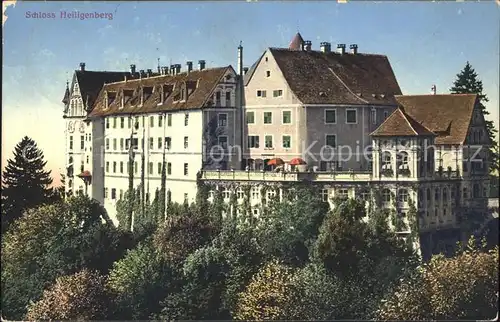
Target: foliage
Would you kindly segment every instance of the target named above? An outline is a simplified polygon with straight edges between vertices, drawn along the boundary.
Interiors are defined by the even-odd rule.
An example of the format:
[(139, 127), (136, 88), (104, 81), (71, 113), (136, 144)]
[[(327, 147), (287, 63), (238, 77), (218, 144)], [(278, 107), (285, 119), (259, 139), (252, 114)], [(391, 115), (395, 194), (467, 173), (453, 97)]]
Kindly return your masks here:
[(293, 270), (276, 260), (274, 260), (267, 264), (254, 276), (244, 292), (240, 293), (234, 318), (241, 320), (280, 320), (293, 319), (295, 311), (294, 304), (297, 300), (298, 292), (293, 282)]
[(19, 319), (24, 315), (26, 306), (30, 301), (39, 299), (44, 289), (53, 283), (57, 277), (74, 273), (84, 268), (101, 271), (104, 275), (115, 261), (119, 259), (128, 248), (132, 247), (132, 242), (129, 235), (116, 229), (102, 220), (105, 211), (98, 203), (83, 196), (70, 197), (67, 202), (44, 206), (37, 209), (29, 210), (26, 215), (14, 223), (2, 240), (2, 311), (9, 318)]
[(141, 242), (135, 249), (129, 251), (125, 257), (114, 264), (113, 269), (109, 272), (108, 286), (114, 297), (116, 312), (114, 312), (114, 318), (132, 319), (136, 320), (143, 319), (148, 319), (151, 314), (159, 312), (160, 308), (159, 302), (167, 296), (169, 290), (169, 286), (173, 283), (173, 274), (167, 262), (157, 253), (149, 241)]
[(269, 259), (275, 257), (282, 259), (287, 264), (300, 265), (306, 262), (309, 257), (309, 249), (318, 235), (320, 226), (329, 210), (329, 203), (323, 202), (319, 194), (313, 187), (304, 186), (297, 186), (294, 193), (300, 198), (285, 199), (281, 202), (271, 202), (267, 208), (267, 212), (261, 215), (257, 222), (256, 233), (256, 237), (258, 242)]
[[(465, 66), (456, 77), (456, 78), (450, 92), (454, 94), (478, 94), (479, 104), (484, 116), (490, 114), (483, 103), (490, 101), (483, 92), (483, 83), (479, 79), (477, 74), (468, 61)], [(494, 173), (499, 171), (499, 150), (498, 142), (496, 142), (496, 136), (497, 130), (494, 126), (494, 122), (490, 120), (485, 120), (486, 128), (492, 147), (489, 158), (490, 166), (490, 172)]]
[(498, 266), (499, 254), (498, 247), (488, 252), (483, 252), (479, 249), (470, 246), (466, 251), (453, 258), (446, 258), (442, 255), (434, 256), (429, 263), (423, 265), (421, 269), (400, 284), (381, 306), (377, 314), (379, 319), (390, 320), (436, 319), (440, 320), (451, 319), (465, 319), (469, 320), (490, 319), (494, 317), (498, 309)]
[(14, 150), (14, 158), (8, 160), (5, 169), (2, 174), (2, 234), (7, 230), (13, 221), (21, 217), (26, 210), (38, 206), (42, 204), (60, 199), (49, 186), (52, 184), (51, 171), (45, 171), (46, 162), (43, 153), (37, 146), (36, 142), (29, 137), (25, 136), (16, 146)]
[(51, 287), (43, 292), (43, 297), (38, 301), (30, 305), (26, 318), (28, 320), (90, 320), (105, 319), (108, 315), (108, 311), (110, 307), (110, 297), (106, 289), (105, 284), (106, 278), (95, 271), (83, 270), (72, 275), (59, 277)]

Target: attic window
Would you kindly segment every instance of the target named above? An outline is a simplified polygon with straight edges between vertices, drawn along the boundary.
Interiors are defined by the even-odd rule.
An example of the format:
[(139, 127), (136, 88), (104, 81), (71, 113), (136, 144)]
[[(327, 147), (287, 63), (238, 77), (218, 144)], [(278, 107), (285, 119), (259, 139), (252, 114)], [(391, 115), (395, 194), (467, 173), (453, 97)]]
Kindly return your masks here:
[(233, 77), (229, 74), (225, 77), (227, 81), (228, 80), (229, 80)]
[[(188, 99), (191, 94), (195, 91), (198, 85), (198, 82), (196, 81), (186, 81), (186, 88), (187, 92), (186, 99)], [(230, 76), (229, 74), (228, 76)]]
[(385, 94), (380, 94), (380, 96), (383, 100), (386, 96)]
[(144, 102), (148, 100), (151, 96), (153, 92), (153, 87), (143, 87), (142, 94), (142, 102)]
[(160, 101), (157, 105), (161, 105), (165, 103), (165, 102), (172, 93), (173, 91), (174, 86), (170, 84), (166, 84), (162, 85), (160, 97)]
[(375, 98), (378, 96), (376, 94), (372, 94), (372, 97)]
[(107, 100), (105, 101), (106, 107), (104, 108), (107, 108), (113, 103), (116, 98), (117, 94), (116, 92), (111, 92), (107, 91), (106, 94)]
[(122, 107), (133, 98), (134, 91), (132, 90), (123, 90), (123, 96)]
[(319, 96), (322, 97), (326, 97), (326, 93), (324, 92), (319, 92)]
[(266, 77), (270, 77), (271, 73), (270, 71), (266, 71)]

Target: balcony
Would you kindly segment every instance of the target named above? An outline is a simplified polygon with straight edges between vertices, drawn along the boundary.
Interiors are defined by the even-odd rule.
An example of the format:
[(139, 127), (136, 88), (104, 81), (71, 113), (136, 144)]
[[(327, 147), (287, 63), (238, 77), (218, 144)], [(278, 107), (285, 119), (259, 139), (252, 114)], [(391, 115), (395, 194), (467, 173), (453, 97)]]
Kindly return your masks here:
[(321, 182), (334, 181), (342, 181), (351, 182), (356, 181), (361, 182), (370, 181), (372, 177), (371, 172), (366, 171), (362, 172), (344, 171), (346, 172), (281, 172), (259, 171), (227, 170), (205, 170), (201, 172), (201, 179), (204, 180), (239, 181), (267, 181), (278, 182), (317, 181)]

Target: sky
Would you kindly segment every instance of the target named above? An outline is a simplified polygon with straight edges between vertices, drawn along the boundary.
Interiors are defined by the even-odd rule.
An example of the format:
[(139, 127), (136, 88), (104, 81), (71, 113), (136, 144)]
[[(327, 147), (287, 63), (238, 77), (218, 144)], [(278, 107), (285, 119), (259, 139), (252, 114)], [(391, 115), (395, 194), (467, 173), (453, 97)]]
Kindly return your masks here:
[[(320, 42), (329, 41), (335, 49), (337, 43), (358, 44), (359, 52), (383, 54), (388, 56), (403, 94), (429, 94), (434, 83), (438, 93), (447, 93), (457, 75), (468, 60), (478, 74), (489, 100), (486, 106), (498, 129), (499, 114), (499, 73), (500, 5), (494, 2), (375, 2), (365, 1), (344, 3), (304, 1), (275, 1), (247, 2), (241, 1), (191, 2), (63, 2), (19, 2), (4, 9), (3, 46), (2, 147), (2, 170), (17, 143), (26, 135), (32, 137), (43, 151), (56, 183), (64, 169), (64, 128), (62, 100), (66, 84), (81, 61), (85, 62), (87, 70), (109, 70), (128, 71), (130, 64), (136, 64), (138, 69), (156, 69), (158, 57), (161, 65), (180, 64), (184, 66), (186, 61), (206, 60), (208, 67), (232, 65), (236, 68), (238, 44), (241, 40), (244, 48), (244, 65), (251, 66), (267, 47), (287, 47), (297, 30), (318, 51)], [(107, 17), (100, 19), (61, 19), (61, 12), (70, 13), (76, 11), (83, 13), (103, 13)], [(32, 13), (43, 13), (50, 18), (34, 18)]]

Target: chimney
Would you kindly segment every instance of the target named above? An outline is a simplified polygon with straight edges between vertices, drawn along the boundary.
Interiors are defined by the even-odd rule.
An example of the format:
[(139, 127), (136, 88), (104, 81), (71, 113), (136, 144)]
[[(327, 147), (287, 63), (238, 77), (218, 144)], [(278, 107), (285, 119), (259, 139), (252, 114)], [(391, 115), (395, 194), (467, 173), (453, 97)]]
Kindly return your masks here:
[(356, 44), (351, 44), (350, 46), (351, 54), (357, 54), (358, 52), (358, 45)]
[(131, 64), (130, 67), (130, 72), (133, 76), (136, 72), (136, 66), (135, 64)]
[(327, 53), (331, 52), (331, 44), (328, 42), (321, 42), (320, 47), (320, 51), (324, 53)]
[(205, 60), (199, 60), (198, 64), (199, 70), (204, 70), (205, 68), (205, 64), (206, 64)]
[(191, 61), (187, 61), (186, 64), (187, 68), (187, 72), (190, 73), (192, 70), (193, 66), (193, 62)]
[(243, 75), (243, 49), (241, 41), (240, 40), (240, 44), (238, 47), (238, 57), (237, 68), (237, 72), (240, 76)]
[(181, 73), (181, 64), (177, 64), (175, 65), (176, 75)]
[(152, 76), (152, 69), (147, 69), (147, 76), (148, 78)]
[(174, 75), (175, 73), (175, 65), (170, 65), (170, 75)]
[(249, 69), (248, 67), (244, 67), (243, 69), (244, 75), (246, 75)]
[(86, 63), (82, 62), (80, 64), (80, 69), (81, 71), (85, 71), (85, 64)]
[(304, 50), (306, 51), (310, 51), (312, 46), (312, 42), (308, 40), (306, 41), (304, 41)]
[(437, 91), (436, 85), (432, 85), (431, 89), (431, 93), (432, 95), (436, 95), (436, 89)]
[(337, 51), (339, 54), (343, 54), (345, 53), (345, 49), (346, 45), (344, 44), (338, 44), (337, 47)]
[(146, 75), (145, 74), (144, 70), (140, 70), (139, 72), (140, 76), (140, 78), (142, 78)]

